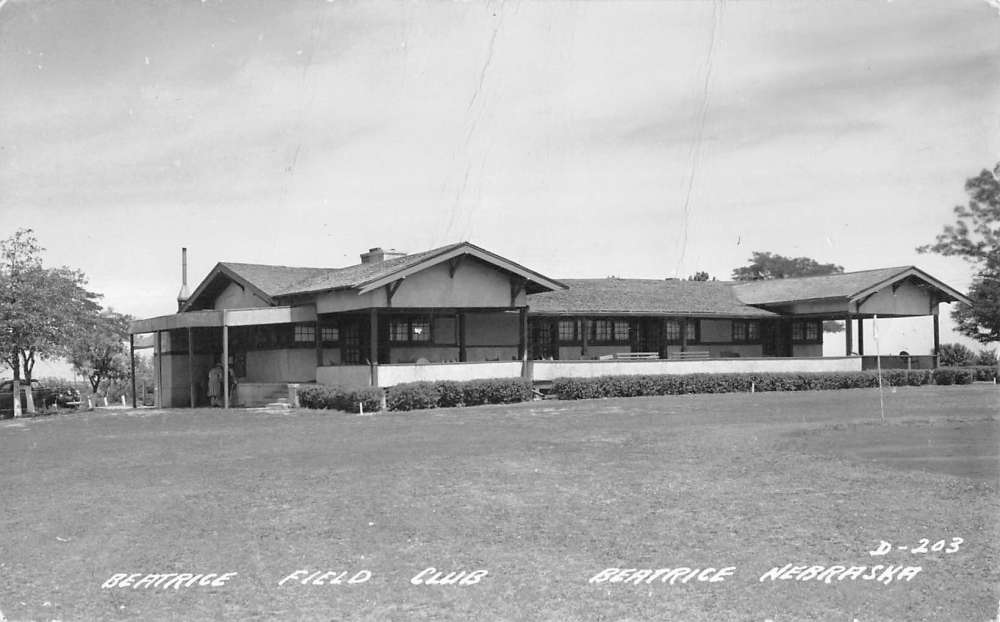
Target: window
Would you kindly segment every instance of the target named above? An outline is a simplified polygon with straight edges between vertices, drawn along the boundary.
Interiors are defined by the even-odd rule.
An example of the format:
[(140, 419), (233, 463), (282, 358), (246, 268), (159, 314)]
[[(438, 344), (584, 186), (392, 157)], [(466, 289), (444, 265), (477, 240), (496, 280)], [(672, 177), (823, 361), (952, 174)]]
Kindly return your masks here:
[(819, 338), (819, 322), (814, 321), (806, 322), (805, 333), (805, 339), (808, 341), (817, 341)]
[(421, 317), (413, 317), (411, 318), (402, 318), (392, 319), (389, 324), (389, 338), (391, 342), (399, 343), (418, 342), (431, 342), (431, 327), (429, 319)]
[(676, 342), (680, 341), (680, 321), (676, 320), (667, 320), (665, 324), (665, 337), (668, 342)]
[(315, 328), (311, 325), (295, 325), (294, 330), (294, 342), (298, 344), (305, 343), (315, 343)]
[(429, 342), (431, 339), (431, 330), (429, 320), (422, 318), (417, 319), (413, 319), (409, 322), (411, 327), (410, 340), (418, 342)]
[(801, 321), (794, 321), (792, 324), (792, 342), (821, 342), (821, 322), (814, 320), (805, 320)]
[(592, 338), (593, 343), (628, 343), (630, 334), (630, 323), (626, 320), (621, 320), (599, 319), (593, 321)]
[(335, 326), (325, 326), (321, 328), (321, 339), (323, 343), (335, 343), (339, 341), (339, 328)]
[(733, 321), (732, 328), (732, 340), (735, 342), (743, 342), (747, 341), (747, 325), (745, 321)]
[[(681, 321), (674, 319), (668, 319), (665, 324), (665, 337), (667, 342), (674, 343), (681, 343)], [(697, 341), (697, 320), (687, 320), (685, 324), (686, 342), (691, 343)]]
[(561, 319), (558, 323), (559, 342), (572, 342), (576, 341), (576, 320), (572, 319)]
[(594, 342), (608, 342), (612, 341), (613, 329), (613, 322), (610, 320), (596, 320), (593, 322), (594, 332)]
[(629, 323), (624, 320), (614, 320), (614, 340), (619, 343), (625, 342), (629, 342)]
[(760, 323), (756, 320), (733, 320), (732, 325), (732, 342), (753, 343), (760, 341)]

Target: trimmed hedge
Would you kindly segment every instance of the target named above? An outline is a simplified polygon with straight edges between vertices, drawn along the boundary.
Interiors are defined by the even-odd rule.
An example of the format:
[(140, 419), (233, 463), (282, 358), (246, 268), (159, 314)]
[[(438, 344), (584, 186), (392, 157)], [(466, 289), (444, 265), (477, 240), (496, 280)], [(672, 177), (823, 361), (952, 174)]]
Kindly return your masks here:
[[(877, 371), (821, 373), (737, 373), (613, 376), (603, 376), (591, 378), (558, 378), (553, 381), (552, 392), (563, 400), (708, 393), (749, 392), (753, 384), (755, 391), (801, 391), (877, 387), (879, 382)], [(883, 386), (917, 386), (929, 383), (933, 374), (928, 370), (884, 370), (882, 374)]]
[(522, 379), (487, 379), (461, 382), (449, 381), (403, 383), (390, 387), (387, 393), (387, 405), (389, 410), (400, 411), (457, 406), (469, 406), (485, 404), (502, 404), (529, 401), (533, 398), (532, 382)]
[(970, 384), (975, 380), (975, 372), (969, 368), (947, 367), (940, 367), (932, 371), (933, 375), (934, 383), (940, 385), (950, 385), (955, 384), (957, 385)]
[(363, 403), (364, 412), (375, 412), (379, 410), (383, 396), (382, 389), (369, 387), (353, 389), (333, 386), (319, 385), (313, 385), (299, 389), (299, 401), (301, 406), (305, 408), (338, 410), (357, 413), (359, 409), (359, 403)]
[(977, 365), (958, 368), (952, 368), (954, 369), (967, 370), (972, 372), (975, 381), (994, 381), (998, 376), (998, 369), (996, 365)]

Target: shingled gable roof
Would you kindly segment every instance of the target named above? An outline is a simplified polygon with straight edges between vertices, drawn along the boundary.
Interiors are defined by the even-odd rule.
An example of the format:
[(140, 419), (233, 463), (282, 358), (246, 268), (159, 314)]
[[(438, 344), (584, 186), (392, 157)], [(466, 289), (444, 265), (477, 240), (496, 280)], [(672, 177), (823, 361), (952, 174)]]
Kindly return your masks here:
[(217, 290), (220, 274), (250, 289), (271, 305), (279, 298), (342, 289), (358, 289), (362, 293), (379, 286), (383, 280), (393, 280), (426, 268), (459, 255), (470, 255), (528, 280), (528, 293), (566, 287), (540, 274), (467, 242), (460, 242), (434, 249), (370, 264), (359, 264), (343, 268), (316, 268), (221, 262), (212, 270), (190, 297), (184, 309), (193, 309), (197, 299)]
[(736, 296), (743, 302), (752, 305), (769, 305), (799, 301), (842, 298), (849, 301), (855, 301), (896, 282), (912, 277), (923, 281), (936, 289), (941, 300), (946, 302), (969, 301), (964, 295), (913, 266), (894, 267), (818, 276), (752, 281), (733, 285)]
[(773, 312), (747, 305), (736, 298), (731, 283), (710, 281), (704, 282), (669, 280), (604, 278), (600, 279), (565, 279), (560, 282), (568, 286), (568, 290), (530, 295), (529, 312), (533, 314), (573, 314), (577, 313), (626, 315), (630, 314), (704, 316), (761, 318), (777, 316)]

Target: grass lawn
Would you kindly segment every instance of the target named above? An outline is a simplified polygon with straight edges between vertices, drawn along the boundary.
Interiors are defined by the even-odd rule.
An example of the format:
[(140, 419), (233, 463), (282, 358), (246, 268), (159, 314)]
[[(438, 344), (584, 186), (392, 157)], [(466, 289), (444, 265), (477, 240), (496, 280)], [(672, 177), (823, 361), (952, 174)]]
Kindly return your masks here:
[[(965, 387), (913, 387), (886, 394), (887, 425), (880, 424), (878, 392), (872, 390), (709, 395), (527, 404), (366, 416), (306, 411), (122, 410), (0, 421), (0, 610), (8, 620), (308, 619), (409, 620), (934, 620), (986, 622), (998, 616), (1000, 535), (1000, 436), (997, 386), (979, 384)], [(886, 584), (865, 579), (760, 580), (762, 574), (786, 566), (920, 566), (918, 575)], [(734, 568), (722, 581), (587, 582), (611, 567), (625, 569)], [(114, 574), (237, 573), (223, 586), (101, 588)], [(372, 573), (370, 580), (352, 585), (307, 585), (282, 579), (299, 570)], [(473, 585), (413, 585), (410, 580), (427, 567), (448, 571), (489, 571)], [(922, 543), (962, 538), (957, 551), (910, 552)], [(898, 548), (880, 558), (868, 555), (883, 540)]]

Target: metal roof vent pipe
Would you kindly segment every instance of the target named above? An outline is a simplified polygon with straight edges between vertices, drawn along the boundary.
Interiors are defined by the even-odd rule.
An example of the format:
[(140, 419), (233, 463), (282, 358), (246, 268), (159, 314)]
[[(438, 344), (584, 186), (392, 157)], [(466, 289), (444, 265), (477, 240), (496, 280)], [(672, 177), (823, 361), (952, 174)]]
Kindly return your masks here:
[(187, 278), (187, 251), (186, 247), (182, 247), (182, 285), (177, 296), (178, 312), (180, 312), (190, 296), (189, 292)]

